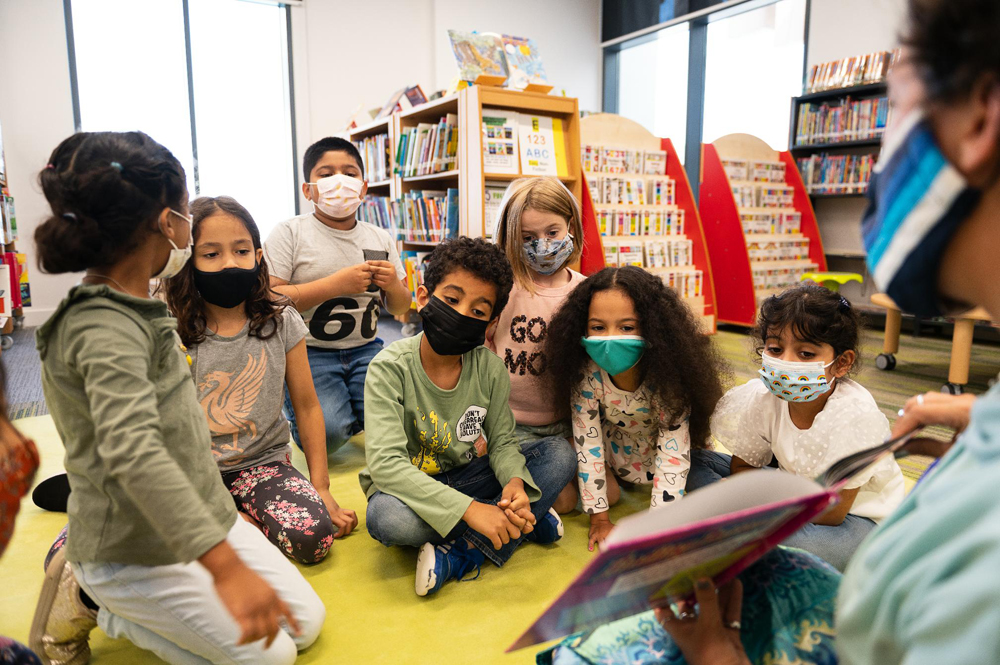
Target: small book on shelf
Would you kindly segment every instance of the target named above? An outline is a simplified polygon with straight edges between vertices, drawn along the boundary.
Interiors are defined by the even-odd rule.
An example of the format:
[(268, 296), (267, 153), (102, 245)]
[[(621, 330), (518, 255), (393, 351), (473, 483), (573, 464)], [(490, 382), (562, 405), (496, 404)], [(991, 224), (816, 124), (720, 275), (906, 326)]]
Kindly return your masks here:
[(691, 596), (695, 579), (710, 577), (719, 585), (723, 585), (839, 500), (839, 493), (852, 478), (887, 455), (901, 452), (916, 431), (840, 459), (814, 480), (775, 469), (758, 469), (738, 474), (686, 496), (682, 500), (621, 519), (606, 539), (602, 550), (541, 616), (509, 647), (511, 651), (586, 630)]

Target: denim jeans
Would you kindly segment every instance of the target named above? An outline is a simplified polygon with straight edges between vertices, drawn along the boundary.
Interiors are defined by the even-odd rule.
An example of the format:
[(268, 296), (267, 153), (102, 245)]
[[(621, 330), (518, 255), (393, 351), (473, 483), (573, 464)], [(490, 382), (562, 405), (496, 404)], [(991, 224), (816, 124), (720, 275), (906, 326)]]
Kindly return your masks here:
[(73, 573), (85, 593), (99, 605), (98, 624), (111, 638), (127, 638), (139, 647), (151, 651), (170, 664), (201, 665), (208, 663), (281, 665), (295, 663), (297, 652), (311, 645), (317, 638), (324, 623), (326, 612), (323, 602), (295, 566), (254, 527), (241, 518), (237, 518), (226, 539), (245, 564), (263, 578), (289, 607), (302, 632), (294, 637), (282, 629), (269, 649), (262, 640), (239, 646), (240, 628), (220, 599), (208, 570), (197, 561), (184, 564), (148, 566), (90, 562), (72, 564)]
[[(463, 537), (477, 547), (487, 558), (498, 566), (502, 566), (524, 539), (524, 535), (495, 550), (490, 540), (461, 521), (447, 534), (442, 536), (423, 520), (399, 498), (377, 491), (369, 498), (366, 516), (367, 529), (372, 537), (387, 546), (404, 546), (419, 547), (428, 542), (439, 544)], [(562, 489), (575, 476), (577, 464), (575, 453), (563, 437), (549, 437), (521, 447), (528, 470), (542, 494), (541, 498), (530, 506), (537, 521), (546, 515)], [(464, 466), (432, 476), (437, 480), (483, 503), (496, 505), (501, 497), (502, 487), (489, 464), (489, 456), (474, 459)]]
[[(840, 525), (830, 526), (809, 523), (782, 542), (783, 546), (798, 548), (817, 555), (842, 573), (851, 557), (865, 537), (875, 528), (876, 523), (868, 518), (848, 513)], [(695, 449), (692, 452), (692, 464), (687, 483), (687, 491), (691, 492), (717, 481), (730, 475), (731, 456), (712, 451)]]
[[(307, 347), (308, 359), (316, 392), (320, 402), (325, 422), (327, 452), (332, 453), (339, 449), (350, 437), (364, 430), (364, 384), (369, 363), (384, 348), (381, 338), (376, 338), (370, 343), (351, 349), (325, 349), (313, 347)], [(289, 423), (292, 437), (301, 450), (302, 446), (289, 393), (286, 388), (284, 413)]]

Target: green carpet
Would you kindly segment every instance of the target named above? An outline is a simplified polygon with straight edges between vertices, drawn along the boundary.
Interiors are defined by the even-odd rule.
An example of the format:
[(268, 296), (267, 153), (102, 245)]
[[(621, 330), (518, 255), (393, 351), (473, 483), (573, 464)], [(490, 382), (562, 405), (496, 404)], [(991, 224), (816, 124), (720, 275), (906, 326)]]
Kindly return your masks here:
[[(565, 537), (553, 546), (524, 545), (502, 570), (487, 564), (478, 580), (447, 584), (435, 597), (420, 599), (413, 594), (414, 551), (385, 548), (369, 537), (364, 528), (364, 498), (357, 481), (357, 473), (364, 463), (360, 437), (340, 451), (331, 467), (332, 493), (343, 505), (356, 509), (362, 521), (356, 534), (337, 542), (326, 561), (302, 571), (326, 602), (328, 617), (319, 641), (299, 658), (301, 663), (482, 663), (533, 663), (535, 648), (504, 656), (503, 651), (593, 556), (586, 549), (588, 522), (586, 515), (567, 516)], [(0, 604), (0, 633), (26, 642), (35, 601), (43, 579), (42, 562), (51, 542), (65, 522), (65, 515), (41, 512), (28, 501), (24, 502), (11, 545), (0, 563), (0, 577), (4, 582), (4, 603)], [(879, 372), (872, 363), (880, 347), (880, 335), (866, 337), (865, 353), (870, 363), (856, 378), (869, 389), (890, 419), (910, 395), (939, 388), (946, 376), (949, 347), (948, 340), (904, 338), (895, 372)], [(15, 425), (38, 443), (43, 462), (39, 480), (61, 471), (63, 451), (50, 417), (19, 419)], [(97, 630), (92, 637), (93, 664), (158, 663), (158, 659), (123, 640), (112, 640)], [(732, 367), (733, 380), (746, 381), (757, 372), (743, 333), (729, 331), (713, 337)], [(996, 347), (978, 345), (974, 350), (970, 391), (981, 392), (1000, 364)], [(614, 520), (647, 506), (649, 490), (625, 491), (622, 502), (611, 511)], [(297, 453), (295, 464), (304, 469), (304, 459)]]

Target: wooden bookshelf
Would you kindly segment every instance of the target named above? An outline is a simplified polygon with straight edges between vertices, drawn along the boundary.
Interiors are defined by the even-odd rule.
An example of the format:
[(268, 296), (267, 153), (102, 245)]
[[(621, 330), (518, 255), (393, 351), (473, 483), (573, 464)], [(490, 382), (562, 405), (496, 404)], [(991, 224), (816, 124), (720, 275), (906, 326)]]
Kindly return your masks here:
[(596, 215), (598, 210), (625, 211), (683, 211), (684, 221), (683, 233), (639, 234), (632, 235), (608, 234), (601, 236), (602, 247), (605, 241), (621, 243), (644, 243), (649, 240), (658, 241), (687, 240), (691, 243), (690, 262), (686, 265), (663, 267), (650, 267), (644, 259), (644, 268), (651, 273), (667, 277), (672, 273), (693, 274), (701, 271), (701, 294), (689, 294), (685, 301), (702, 323), (705, 331), (711, 335), (716, 329), (716, 299), (712, 268), (700, 215), (684, 168), (670, 139), (656, 137), (638, 123), (614, 114), (596, 114), (587, 116), (580, 121), (581, 144), (613, 149), (643, 151), (662, 151), (666, 153), (666, 165), (665, 174), (612, 173), (600, 171), (584, 171), (581, 175), (590, 181), (597, 178), (618, 176), (644, 179), (668, 178), (674, 182), (674, 200), (672, 204), (655, 205), (649, 204), (607, 204), (600, 202), (594, 187), (590, 188)]
[[(796, 275), (812, 270), (827, 270), (827, 265), (813, 207), (791, 153), (775, 151), (760, 139), (746, 134), (732, 134), (702, 146), (702, 177), (699, 206), (711, 264), (715, 266), (714, 281), (719, 322), (748, 326), (754, 325), (760, 300), (797, 283)], [(785, 166), (785, 182), (749, 182), (751, 186), (764, 188), (771, 185), (791, 187), (791, 205), (778, 207), (740, 207), (732, 188), (748, 185), (748, 178), (729, 178), (722, 160), (780, 164)], [(770, 213), (797, 213), (801, 215), (799, 231), (791, 233), (746, 233), (740, 215), (747, 212)], [(785, 260), (757, 260), (751, 258), (751, 246), (757, 244), (785, 246), (805, 239), (809, 241), (808, 258)], [(765, 281), (754, 282), (754, 270), (768, 271)], [(777, 286), (766, 281), (771, 279), (787, 281), (787, 286)]]

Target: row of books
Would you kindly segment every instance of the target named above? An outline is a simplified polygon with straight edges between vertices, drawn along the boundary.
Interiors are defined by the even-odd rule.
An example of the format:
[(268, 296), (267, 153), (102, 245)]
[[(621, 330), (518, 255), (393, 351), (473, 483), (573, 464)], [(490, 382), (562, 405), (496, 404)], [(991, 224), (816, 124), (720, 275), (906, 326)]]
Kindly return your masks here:
[(822, 144), (881, 138), (889, 121), (891, 109), (887, 97), (856, 100), (846, 97), (840, 102), (833, 104), (824, 103), (820, 104), (804, 103), (799, 106), (796, 126), (795, 145)]
[(660, 273), (661, 281), (669, 288), (673, 288), (682, 299), (698, 298), (704, 296), (704, 282), (703, 271), (699, 270), (689, 271), (667, 271)]
[(808, 192), (823, 194), (863, 194), (867, 189), (876, 160), (876, 155), (832, 155), (824, 153), (797, 160), (797, 164)]
[(775, 161), (753, 161), (727, 158), (720, 160), (727, 175), (730, 180), (761, 182), (786, 183), (786, 177), (785, 162)]
[(747, 240), (747, 250), (751, 262), (764, 261), (780, 261), (809, 259), (809, 238), (761, 242), (752, 240), (752, 235)]
[(3, 303), (1, 307), (0, 316), (10, 316), (11, 310), (31, 305), (30, 283), (28, 277), (28, 268), (27, 257), (24, 253), (12, 252), (5, 252), (0, 255), (0, 299)]
[(408, 250), (401, 253), (401, 260), (405, 268), (407, 286), (411, 293), (415, 298), (418, 287), (424, 283), (424, 273), (428, 258), (431, 252), (427, 251), (414, 251)]
[(796, 285), (800, 283), (804, 274), (818, 269), (818, 264), (810, 263), (801, 266), (787, 267), (788, 266), (770, 268), (762, 266), (753, 268), (752, 272), (754, 289), (758, 291), (768, 289), (785, 289)]
[(661, 150), (640, 150), (624, 149), (593, 145), (585, 145), (581, 148), (583, 167), (584, 171), (596, 173), (601, 173), (655, 175), (666, 175), (667, 153)]
[(378, 134), (353, 142), (361, 155), (365, 169), (365, 176), (369, 182), (379, 182), (388, 180), (392, 174), (389, 138), (388, 134)]
[(881, 51), (842, 59), (815, 65), (811, 68), (806, 91), (811, 92), (877, 83), (883, 81), (899, 57), (900, 49), (889, 51)]
[(615, 210), (600, 208), (595, 208), (595, 215), (600, 234), (604, 236), (647, 236), (684, 235), (684, 210), (679, 209), (653, 210)]
[(796, 234), (801, 232), (801, 225), (802, 215), (799, 211), (782, 209), (773, 211), (743, 211), (739, 213), (743, 233), (749, 235), (758, 234)]
[(358, 211), (357, 219), (372, 224), (388, 231), (392, 236), (396, 236), (398, 205), (387, 196), (377, 196), (369, 194), (363, 201)]
[(419, 123), (417, 127), (405, 128), (401, 130), (396, 152), (397, 158), (396, 171), (404, 177), (422, 176), (454, 169), (457, 163), (458, 131), (457, 114), (446, 114), (437, 124), (429, 123)]
[(10, 244), (17, 240), (18, 236), (17, 224), (14, 203), (14, 199), (5, 188), (0, 189), (0, 244)]
[(450, 188), (446, 191), (436, 191), (416, 190), (405, 193), (395, 204), (399, 208), (395, 215), (398, 222), (398, 239), (422, 242), (437, 242), (447, 238), (457, 237), (459, 227), (458, 189)]
[(686, 267), (692, 265), (693, 244), (691, 240), (683, 239), (647, 239), (626, 241), (602, 240), (605, 256), (605, 263), (609, 266), (632, 266), (648, 268)]
[(755, 183), (753, 184), (743, 184), (731, 185), (731, 190), (737, 206), (741, 208), (761, 207), (776, 208), (787, 208), (793, 205), (794, 190), (792, 186), (774, 183)]
[(670, 178), (646, 178), (639, 176), (590, 176), (588, 182), (592, 198), (597, 204), (612, 205), (642, 205), (671, 206), (675, 204), (675, 181)]

